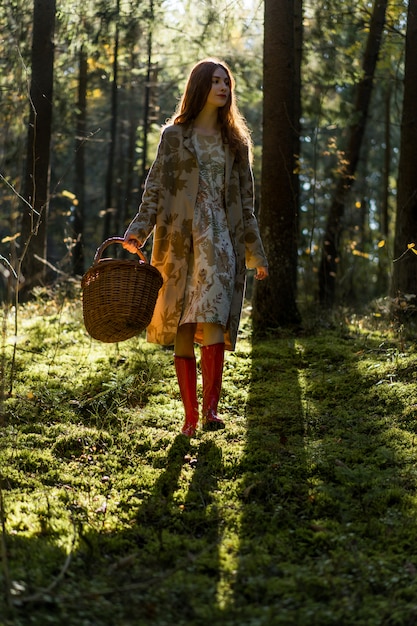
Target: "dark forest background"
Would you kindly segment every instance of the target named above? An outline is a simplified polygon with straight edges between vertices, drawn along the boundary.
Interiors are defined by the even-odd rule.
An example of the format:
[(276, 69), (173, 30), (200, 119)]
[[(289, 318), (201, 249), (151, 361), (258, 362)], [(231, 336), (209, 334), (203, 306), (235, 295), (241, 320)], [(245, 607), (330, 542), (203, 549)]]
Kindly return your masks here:
[(254, 288), (254, 325), (290, 325), (313, 310), (329, 311), (337, 304), (360, 310), (383, 298), (412, 308), (416, 292), (417, 188), (417, 106), (417, 1), (341, 2), (288, 0), (179, 1), (77, 0), (6, 0), (0, 6), (0, 243), (3, 300), (14, 296), (17, 285), (20, 299), (30, 298), (34, 288), (81, 275), (91, 264), (95, 250), (108, 236), (121, 235), (137, 209), (146, 172), (155, 154), (161, 125), (172, 115), (192, 64), (209, 55), (225, 60), (235, 73), (239, 103), (253, 133), (258, 216), (272, 271), (268, 283)]

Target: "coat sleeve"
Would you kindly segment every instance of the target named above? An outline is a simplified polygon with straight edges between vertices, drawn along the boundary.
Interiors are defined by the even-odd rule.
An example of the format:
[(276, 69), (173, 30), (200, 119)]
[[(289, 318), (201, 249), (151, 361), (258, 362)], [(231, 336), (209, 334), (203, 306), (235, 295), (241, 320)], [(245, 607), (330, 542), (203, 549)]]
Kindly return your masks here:
[(268, 263), (260, 236), (258, 223), (254, 211), (254, 183), (252, 170), (249, 161), (249, 155), (239, 164), (240, 180), (240, 187), (242, 206), (245, 243), (245, 255), (246, 265), (248, 269), (252, 269), (260, 267), (267, 267)]
[(164, 135), (162, 132), (158, 148), (156, 157), (149, 171), (146, 181), (141, 203), (137, 213), (129, 225), (124, 236), (132, 235), (139, 240), (142, 247), (152, 232), (155, 225), (159, 202), (159, 198), (161, 187), (161, 177), (164, 149)]

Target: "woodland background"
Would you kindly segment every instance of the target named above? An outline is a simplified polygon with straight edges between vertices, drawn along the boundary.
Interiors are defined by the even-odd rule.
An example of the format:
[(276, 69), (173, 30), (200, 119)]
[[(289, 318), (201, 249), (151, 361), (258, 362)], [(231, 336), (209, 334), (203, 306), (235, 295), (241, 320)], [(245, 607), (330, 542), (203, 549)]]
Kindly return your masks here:
[[(417, 1), (277, 0), (142, 1), (2, 0), (0, 7), (0, 243), (2, 338), (0, 373), (0, 624), (6, 626), (61, 624), (68, 626), (201, 626), (300, 626), (414, 626), (417, 622), (417, 376), (415, 330), (417, 207)], [(189, 442), (179, 434), (183, 411), (170, 351), (147, 343), (142, 335), (114, 345), (90, 340), (83, 323), (79, 281), (104, 238), (121, 233), (137, 209), (145, 175), (154, 155), (162, 123), (172, 114), (193, 62), (210, 54), (227, 60), (236, 75), (239, 103), (253, 132), (258, 215), (270, 266), (270, 280), (250, 286), (236, 351), (227, 355), (220, 408), (228, 427), (214, 434), (200, 430)]]
[(0, 217), (2, 296), (27, 298), (34, 288), (84, 274), (98, 245), (109, 236), (121, 235), (137, 209), (146, 172), (155, 154), (161, 126), (172, 115), (191, 66), (198, 59), (214, 55), (229, 63), (236, 77), (239, 104), (253, 132), (257, 202), (262, 233), (271, 267), (269, 283), (254, 287), (254, 327), (296, 324), (318, 306), (323, 313), (340, 304), (359, 309), (388, 295), (411, 311), (417, 289), (414, 250), (416, 236), (416, 164), (417, 136), (415, 96), (417, 81), (416, 0), (370, 2), (278, 0), (207, 0), (197, 3), (185, 0), (82, 0), (34, 0), (7, 0), (0, 6), (0, 200), (2, 208)]

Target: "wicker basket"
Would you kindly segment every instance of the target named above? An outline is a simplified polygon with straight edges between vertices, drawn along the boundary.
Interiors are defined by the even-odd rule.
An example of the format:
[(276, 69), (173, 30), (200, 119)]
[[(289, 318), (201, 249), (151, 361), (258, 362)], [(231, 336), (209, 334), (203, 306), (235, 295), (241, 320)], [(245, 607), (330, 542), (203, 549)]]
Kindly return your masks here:
[(163, 282), (160, 272), (147, 262), (141, 251), (136, 251), (141, 260), (113, 259), (101, 259), (103, 251), (110, 245), (114, 243), (122, 243), (123, 239), (119, 237), (113, 237), (103, 242), (96, 252), (93, 263), (82, 278), (83, 302), (83, 314), (86, 330), (93, 338), (103, 342), (118, 342), (126, 340), (142, 332), (150, 324), (158, 294)]

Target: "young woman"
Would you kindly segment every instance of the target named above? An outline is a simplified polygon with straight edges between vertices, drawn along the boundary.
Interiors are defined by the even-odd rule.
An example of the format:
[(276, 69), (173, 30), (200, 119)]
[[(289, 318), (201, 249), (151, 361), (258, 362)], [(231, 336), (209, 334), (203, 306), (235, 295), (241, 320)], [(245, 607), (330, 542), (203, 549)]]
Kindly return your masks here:
[(147, 330), (147, 341), (164, 345), (174, 345), (174, 362), (185, 413), (185, 422), (181, 432), (190, 437), (194, 435), (198, 424), (197, 376), (194, 343), (201, 344), (201, 367), (203, 384), (202, 427), (215, 429), (224, 427), (224, 421), (216, 414), (221, 388), (225, 348), (234, 351), (236, 342), (245, 286), (246, 268), (256, 269), (255, 278), (262, 281), (268, 274), (267, 263), (254, 212), (253, 180), (251, 166), (251, 144), (249, 132), (235, 102), (234, 79), (226, 64), (215, 59), (206, 59), (196, 64), (190, 74), (176, 113), (162, 131), (156, 158), (147, 177), (142, 202), (124, 237), (124, 247), (131, 252), (143, 245), (153, 231), (152, 264), (158, 268), (164, 279), (151, 323)]

